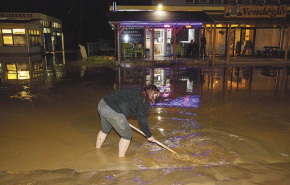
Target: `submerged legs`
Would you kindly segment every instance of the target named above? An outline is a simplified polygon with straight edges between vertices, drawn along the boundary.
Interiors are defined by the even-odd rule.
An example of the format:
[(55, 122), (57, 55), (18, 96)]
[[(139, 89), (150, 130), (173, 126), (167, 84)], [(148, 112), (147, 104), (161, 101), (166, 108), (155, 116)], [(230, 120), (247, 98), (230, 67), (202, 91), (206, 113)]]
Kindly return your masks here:
[(128, 140), (121, 138), (119, 144), (119, 157), (124, 157), (127, 150), (129, 146), (130, 142), (130, 140)]
[(100, 148), (105, 140), (107, 136), (107, 134), (103, 133), (100, 129), (100, 133), (99, 131), (96, 142), (96, 148)]

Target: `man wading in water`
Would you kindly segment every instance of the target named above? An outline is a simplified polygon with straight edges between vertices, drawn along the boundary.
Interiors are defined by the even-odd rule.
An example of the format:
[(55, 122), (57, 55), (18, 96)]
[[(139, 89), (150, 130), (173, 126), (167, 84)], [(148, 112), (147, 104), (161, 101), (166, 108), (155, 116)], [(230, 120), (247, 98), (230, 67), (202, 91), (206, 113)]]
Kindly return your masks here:
[(141, 92), (136, 90), (132, 88), (115, 91), (109, 94), (100, 100), (98, 106), (98, 110), (101, 120), (101, 129), (98, 134), (96, 144), (96, 148), (100, 148), (111, 130), (113, 127), (121, 137), (119, 144), (119, 157), (124, 157), (127, 150), (129, 146), (132, 135), (132, 131), (126, 117), (129, 116), (133, 116), (137, 117), (139, 125), (142, 130), (146, 136), (148, 141), (155, 142), (155, 140), (151, 133), (148, 123), (148, 114), (152, 104), (156, 101), (154, 100), (160, 95), (158, 88), (154, 85), (145, 86)]

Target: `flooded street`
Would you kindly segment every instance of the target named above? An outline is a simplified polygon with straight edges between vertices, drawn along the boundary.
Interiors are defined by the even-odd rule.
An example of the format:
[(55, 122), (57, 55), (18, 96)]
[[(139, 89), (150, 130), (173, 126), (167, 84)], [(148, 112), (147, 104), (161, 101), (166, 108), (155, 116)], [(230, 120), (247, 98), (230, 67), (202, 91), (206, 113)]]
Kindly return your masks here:
[[(126, 66), (121, 68), (89, 64), (84, 61), (78, 61), (72, 56), (55, 55), (46, 58), (24, 59), (20, 62), (12, 59), (1, 59), (0, 124), (0, 184), (51, 184), (55, 185), (72, 184), (166, 184), (217, 185), (215, 184), (246, 185), (290, 184), (290, 81), (290, 67), (281, 65), (233, 65), (229, 66), (219, 65), (213, 67), (205, 64), (155, 67)], [(155, 84), (160, 90), (161, 96), (152, 107), (149, 117), (149, 123), (153, 137), (178, 153), (176, 155), (154, 143), (149, 143), (146, 138), (134, 131), (132, 140), (125, 158), (118, 158), (118, 147), (119, 137), (113, 129), (100, 149), (95, 150), (95, 142), (100, 126), (100, 120), (97, 110), (97, 104), (102, 97), (116, 89), (126, 87), (135, 87), (140, 89), (145, 84)], [(129, 122), (138, 128), (137, 119), (129, 117)], [(28, 70), (27, 74), (16, 69)]]

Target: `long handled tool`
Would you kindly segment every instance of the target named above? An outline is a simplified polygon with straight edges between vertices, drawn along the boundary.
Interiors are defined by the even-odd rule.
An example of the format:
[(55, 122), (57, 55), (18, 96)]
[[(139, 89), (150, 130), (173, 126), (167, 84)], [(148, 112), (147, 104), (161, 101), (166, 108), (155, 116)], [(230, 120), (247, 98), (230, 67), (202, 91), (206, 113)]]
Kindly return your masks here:
[[(177, 154), (177, 152), (171, 149), (163, 144), (156, 140), (155, 141), (156, 143), (164, 148), (168, 150), (174, 154)], [(146, 137), (146, 136), (142, 131), (130, 124), (129, 124), (131, 128), (132, 128), (141, 134)]]

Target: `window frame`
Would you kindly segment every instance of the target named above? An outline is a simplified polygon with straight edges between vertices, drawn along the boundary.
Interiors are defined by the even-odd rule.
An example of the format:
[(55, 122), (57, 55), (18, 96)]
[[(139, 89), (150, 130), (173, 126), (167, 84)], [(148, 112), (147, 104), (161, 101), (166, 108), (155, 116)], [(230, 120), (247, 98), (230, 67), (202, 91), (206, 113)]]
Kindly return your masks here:
[[(24, 30), (24, 33), (14, 33), (14, 32), (17, 28), (8, 28), (9, 29), (6, 28), (2, 29), (1, 28), (2, 38), (2, 42), (3, 46), (8, 47), (12, 47), (27, 46), (26, 35), (26, 30), (22, 28), (18, 28), (18, 29), (21, 29), (19, 30)], [(5, 40), (7, 39), (3, 39), (7, 36), (10, 36), (12, 41), (12, 44), (5, 44)], [(21, 43), (15, 44), (15, 40), (16, 38), (20, 38), (23, 37), (23, 39), (21, 39), (25, 42)], [(4, 33), (6, 32), (2, 30), (8, 30), (6, 31), (10, 30), (10, 33)]]
[[(242, 4), (252, 4), (252, 0), (242, 0)], [(247, 1), (247, 2), (244, 2)], [(248, 2), (249, 1), (249, 2)]]
[[(266, 0), (256, 0), (256, 4), (265, 4), (266, 3)], [(259, 1), (261, 1), (260, 3)], [(263, 1), (263, 2), (262, 2)]]
[[(199, 4), (209, 4), (209, 0), (199, 0)], [(207, 1), (205, 2), (200, 2), (202, 1)]]
[(195, 0), (185, 0), (186, 5), (187, 4), (191, 4), (195, 3)]
[[(238, 0), (228, 0), (228, 4), (238, 4)], [(231, 2), (231, 1), (235, 1), (236, 2)]]

